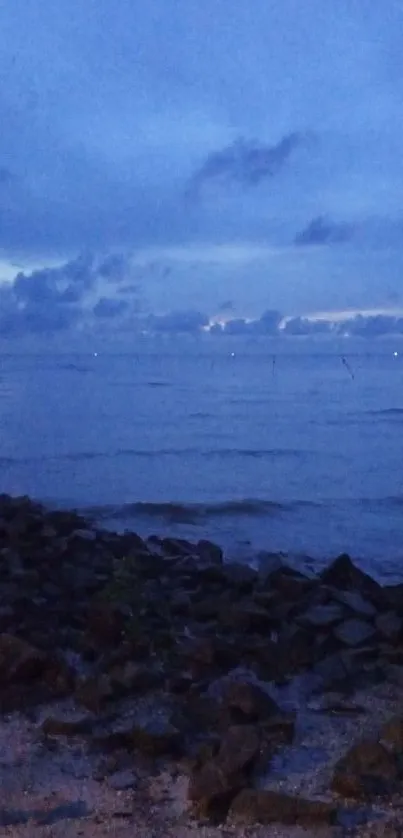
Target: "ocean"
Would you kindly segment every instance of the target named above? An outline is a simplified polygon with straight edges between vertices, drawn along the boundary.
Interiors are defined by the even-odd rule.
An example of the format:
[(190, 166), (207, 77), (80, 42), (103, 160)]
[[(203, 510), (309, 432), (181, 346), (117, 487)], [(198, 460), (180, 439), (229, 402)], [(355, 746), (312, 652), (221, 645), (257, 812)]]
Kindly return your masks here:
[(112, 355), (99, 346), (97, 353), (24, 355), (2, 354), (0, 366), (0, 492), (26, 494), (54, 506), (72, 506), (86, 511), (104, 526), (194, 539), (208, 538), (222, 545), (229, 557), (253, 562), (260, 551), (281, 552), (303, 568), (317, 570), (340, 552), (347, 552), (370, 572), (386, 581), (403, 580), (403, 345), (400, 341), (356, 342), (348, 339), (337, 343), (308, 339), (229, 338), (206, 336), (195, 338), (137, 338), (132, 352)]

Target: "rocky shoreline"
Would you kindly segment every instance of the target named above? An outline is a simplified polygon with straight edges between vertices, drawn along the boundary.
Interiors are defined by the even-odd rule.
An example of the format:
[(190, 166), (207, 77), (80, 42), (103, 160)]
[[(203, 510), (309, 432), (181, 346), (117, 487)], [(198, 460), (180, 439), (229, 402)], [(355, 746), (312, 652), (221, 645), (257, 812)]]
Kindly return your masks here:
[[(129, 796), (123, 816), (130, 825), (143, 804), (155, 817), (166, 791), (150, 805), (151, 778), (169, 776), (171, 785), (182, 788), (182, 803), (170, 812), (172, 834), (179, 835), (180, 823), (258, 835), (259, 824), (274, 830), (284, 824), (288, 836), (299, 827), (313, 830), (312, 834), (402, 836), (403, 813), (403, 585), (382, 586), (353, 564), (347, 555), (341, 556), (316, 578), (310, 578), (275, 560), (263, 570), (226, 562), (220, 549), (211, 543), (152, 538), (145, 540), (133, 533), (117, 534), (100, 529), (74, 512), (50, 511), (26, 498), (0, 496), (0, 729), (5, 737), (17, 720), (27, 725), (37, 745), (55, 754), (73, 746), (91, 763), (91, 781)], [(30, 834), (59, 820), (97, 817), (97, 812), (72, 810), (62, 804), (44, 811), (39, 807), (12, 807), (0, 796), (0, 825), (13, 829), (33, 823)]]

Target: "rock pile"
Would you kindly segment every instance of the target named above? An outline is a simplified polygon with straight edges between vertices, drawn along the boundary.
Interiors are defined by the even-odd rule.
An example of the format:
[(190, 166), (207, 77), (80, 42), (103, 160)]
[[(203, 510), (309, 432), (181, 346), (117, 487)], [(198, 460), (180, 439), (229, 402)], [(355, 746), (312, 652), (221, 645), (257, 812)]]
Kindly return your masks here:
[(146, 541), (131, 533), (121, 535), (101, 530), (74, 512), (49, 511), (25, 498), (0, 497), (0, 712), (23, 710), (65, 695), (74, 698), (74, 712), (61, 718), (50, 714), (43, 724), (44, 737), (79, 736), (86, 739), (89, 747), (110, 755), (124, 752), (147, 759), (173, 761), (189, 774), (189, 801), (199, 815), (221, 820), (296, 823), (318, 822), (337, 823), (341, 797), (369, 801), (400, 794), (403, 778), (403, 719), (393, 717), (374, 740), (356, 742), (336, 765), (328, 800), (309, 800), (259, 787), (256, 779), (269, 769), (274, 756), (293, 741), (297, 717), (279, 704), (274, 690), (304, 672), (312, 675), (312, 706), (327, 713), (360, 712), (353, 700), (356, 690), (385, 681), (403, 686), (403, 586), (383, 587), (353, 564), (347, 555), (341, 556), (314, 580), (285, 565), (260, 573), (248, 567), (225, 562), (220, 548), (203, 540), (194, 545), (182, 540), (151, 538)]

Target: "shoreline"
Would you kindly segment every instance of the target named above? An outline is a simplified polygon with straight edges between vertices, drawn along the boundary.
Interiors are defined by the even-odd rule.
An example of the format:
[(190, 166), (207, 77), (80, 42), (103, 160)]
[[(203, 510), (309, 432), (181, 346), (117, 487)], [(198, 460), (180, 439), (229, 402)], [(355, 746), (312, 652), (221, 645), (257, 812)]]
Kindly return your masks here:
[(225, 561), (220, 547), (203, 540), (195, 544), (172, 538), (141, 538), (134, 533), (118, 534), (99, 528), (76, 512), (49, 510), (27, 499), (2, 495), (0, 507), (0, 790), (0, 825), (12, 836), (134, 834), (147, 836), (238, 835), (369, 835), (368, 829), (403, 829), (403, 770), (398, 759), (403, 746), (401, 695), (403, 688), (403, 585), (382, 586), (342, 555), (313, 579), (277, 560), (263, 570)]

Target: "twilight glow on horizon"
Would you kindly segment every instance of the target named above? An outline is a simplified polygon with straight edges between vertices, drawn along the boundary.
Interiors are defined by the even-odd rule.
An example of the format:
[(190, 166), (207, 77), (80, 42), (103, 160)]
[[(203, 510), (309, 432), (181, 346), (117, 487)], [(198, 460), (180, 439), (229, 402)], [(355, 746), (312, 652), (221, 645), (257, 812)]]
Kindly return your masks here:
[(68, 333), (70, 343), (83, 329), (130, 334), (140, 321), (165, 315), (164, 328), (176, 330), (174, 313), (187, 312), (186, 328), (231, 320), (259, 318), (264, 311), (278, 311), (283, 319), (300, 316), (337, 321), (354, 315), (403, 317), (403, 122), (403, 1), (358, 0), (276, 0), (228, 4), (227, 0), (120, 0), (116, 5), (107, 0), (15, 0), (0, 6), (0, 121), (0, 340)]

